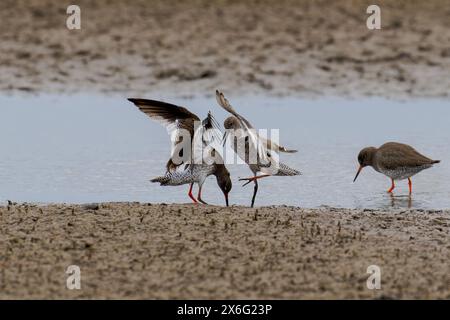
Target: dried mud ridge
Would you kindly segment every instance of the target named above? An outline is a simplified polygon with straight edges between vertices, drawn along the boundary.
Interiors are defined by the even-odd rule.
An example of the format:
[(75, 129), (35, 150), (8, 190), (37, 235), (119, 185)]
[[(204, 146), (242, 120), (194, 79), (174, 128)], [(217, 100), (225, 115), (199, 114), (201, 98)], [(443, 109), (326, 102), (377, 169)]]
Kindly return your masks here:
[[(449, 250), (450, 246), (450, 211), (430, 210), (353, 210), (329, 208), (309, 209), (281, 206), (255, 208), (233, 207), (228, 208), (209, 206), (126, 203), (111, 203), (80, 205), (39, 205), (10, 203), (0, 209), (0, 298), (126, 298), (239, 299), (243, 298), (268, 299), (273, 298), (306, 299), (355, 298), (378, 299), (412, 299), (450, 298)], [(81, 269), (81, 290), (66, 290), (66, 267), (77, 264)], [(382, 269), (381, 290), (369, 290), (366, 286), (368, 265), (377, 265)]]

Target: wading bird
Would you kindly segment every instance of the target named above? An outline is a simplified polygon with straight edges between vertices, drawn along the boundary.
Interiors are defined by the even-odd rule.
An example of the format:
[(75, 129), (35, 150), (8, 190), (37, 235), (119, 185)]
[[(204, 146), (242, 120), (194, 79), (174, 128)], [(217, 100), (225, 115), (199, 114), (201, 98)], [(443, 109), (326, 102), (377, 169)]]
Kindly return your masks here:
[[(293, 153), (297, 150), (290, 150), (282, 146), (275, 143), (269, 139), (259, 136), (249, 121), (236, 112), (224, 96), (222, 92), (216, 90), (216, 99), (219, 105), (231, 114), (224, 122), (224, 126), (226, 131), (223, 137), (224, 144), (225, 144), (231, 130), (234, 136), (232, 143), (232, 147), (234, 151), (242, 160), (246, 162), (253, 173), (253, 177), (239, 179), (239, 181), (247, 181), (244, 186), (254, 181), (254, 190), (251, 202), (251, 207), (253, 207), (258, 189), (258, 179), (271, 176), (291, 176), (300, 175), (301, 173), (295, 169), (293, 169), (282, 163), (277, 161), (278, 152)], [(261, 171), (261, 176), (256, 174)]]
[[(229, 172), (225, 166), (221, 157), (215, 148), (211, 147), (208, 153), (208, 159), (204, 159), (205, 155), (202, 151), (208, 144), (208, 139), (214, 140), (218, 127), (211, 113), (196, 127), (200, 120), (195, 114), (183, 107), (159, 101), (144, 99), (138, 99), (130, 98), (128, 100), (135, 104), (140, 110), (151, 118), (159, 122), (166, 127), (167, 131), (172, 138), (172, 150), (176, 150), (177, 156), (172, 152), (171, 156), (166, 165), (167, 170), (164, 176), (158, 177), (151, 180), (151, 182), (158, 182), (163, 186), (173, 186), (177, 185), (190, 184), (188, 195), (194, 203), (200, 202), (206, 204), (201, 197), (202, 186), (208, 176), (215, 175), (217, 183), (224, 195), (226, 204), (228, 206), (228, 196), (232, 186)], [(184, 130), (190, 139), (189, 144), (185, 144), (186, 148), (179, 149), (179, 144), (186, 143), (180, 130)], [(199, 186), (197, 200), (192, 194), (192, 189), (195, 182)], [(184, 171), (176, 170), (183, 164), (185, 164)], [(200, 152), (195, 151), (200, 147)], [(194, 154), (198, 154), (195, 159)], [(185, 158), (189, 160), (187, 164)], [(177, 161), (173, 160), (177, 157)], [(186, 152), (190, 154), (183, 154)]]
[(409, 194), (412, 195), (412, 184), (411, 177), (425, 169), (427, 169), (440, 162), (440, 160), (433, 160), (421, 154), (409, 145), (393, 142), (388, 142), (378, 148), (372, 147), (368, 147), (361, 150), (358, 156), (359, 168), (353, 182), (355, 182), (361, 171), (364, 167), (369, 166), (373, 167), (373, 169), (385, 175), (391, 179), (392, 183), (391, 187), (387, 192), (391, 194), (395, 187), (395, 180), (401, 180), (408, 179), (409, 190)]

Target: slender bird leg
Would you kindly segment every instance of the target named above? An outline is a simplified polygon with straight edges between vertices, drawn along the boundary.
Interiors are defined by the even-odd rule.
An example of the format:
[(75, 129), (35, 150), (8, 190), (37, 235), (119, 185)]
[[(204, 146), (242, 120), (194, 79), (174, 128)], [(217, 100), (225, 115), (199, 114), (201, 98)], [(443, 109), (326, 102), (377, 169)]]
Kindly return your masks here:
[(256, 178), (254, 181), (253, 179), (254, 183), (254, 192), (252, 198), (251, 206), (253, 209), (254, 205), (254, 204), (256, 196), (258, 189), (258, 182)]
[(409, 193), (410, 196), (412, 193), (412, 182), (411, 178), (408, 178)]
[(202, 203), (204, 204), (208, 204), (206, 202), (201, 199), (201, 194), (202, 186), (199, 186), (199, 188), (197, 200)]
[(188, 194), (188, 196), (192, 199), (193, 203), (197, 203), (197, 200), (193, 197), (192, 192), (192, 190), (194, 183), (191, 183), (190, 186)]
[(248, 181), (242, 186), (245, 186), (251, 182), (253, 181), (256, 182), (256, 180), (262, 178), (271, 176), (267, 174), (264, 175), (256, 176), (248, 178), (240, 178), (239, 181)]
[(390, 180), (392, 180), (392, 184), (391, 188), (387, 191), (388, 193), (392, 193), (392, 192), (395, 188), (395, 184), (393, 179)]

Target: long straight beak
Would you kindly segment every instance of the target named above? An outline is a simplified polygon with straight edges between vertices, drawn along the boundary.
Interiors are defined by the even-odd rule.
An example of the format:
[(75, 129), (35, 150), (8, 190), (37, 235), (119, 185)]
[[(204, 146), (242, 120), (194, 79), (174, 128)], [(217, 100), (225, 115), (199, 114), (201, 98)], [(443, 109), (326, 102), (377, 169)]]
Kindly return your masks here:
[(223, 145), (224, 146), (225, 146), (227, 137), (228, 137), (228, 133), (229, 135), (228, 131), (225, 131), (223, 135), (222, 141)]
[(229, 207), (228, 194), (224, 194), (226, 203), (226, 206)]
[(364, 167), (361, 165), (358, 170), (354, 179), (353, 182), (355, 182), (361, 171)]

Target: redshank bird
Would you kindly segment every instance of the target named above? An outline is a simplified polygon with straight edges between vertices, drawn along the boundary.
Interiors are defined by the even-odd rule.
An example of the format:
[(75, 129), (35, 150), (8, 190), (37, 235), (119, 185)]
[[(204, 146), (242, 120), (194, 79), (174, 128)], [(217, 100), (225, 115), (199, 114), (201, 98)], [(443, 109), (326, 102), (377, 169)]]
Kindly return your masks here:
[[(259, 136), (249, 121), (235, 111), (222, 92), (216, 90), (216, 99), (219, 105), (233, 115), (224, 120), (224, 126), (226, 131), (223, 137), (224, 144), (225, 144), (231, 130), (234, 136), (232, 146), (234, 151), (249, 167), (253, 173), (253, 177), (239, 179), (239, 181), (247, 181), (243, 186), (248, 184), (253, 181), (254, 183), (254, 190), (251, 202), (251, 207), (253, 207), (258, 189), (258, 179), (271, 176), (293, 176), (302, 174), (298, 170), (291, 168), (284, 164), (278, 161), (278, 152), (293, 153), (298, 151), (288, 149), (268, 139)], [(261, 175), (256, 174), (261, 171)], [(254, 157), (251, 156), (253, 153)]]
[(202, 187), (207, 177), (215, 174), (217, 182), (225, 197), (226, 206), (229, 207), (228, 195), (232, 187), (232, 184), (229, 173), (224, 164), (216, 163), (211, 165), (205, 164), (190, 164), (182, 171), (176, 171), (168, 172), (163, 176), (157, 177), (151, 180), (151, 182), (159, 182), (161, 186), (176, 186), (186, 184), (190, 184), (188, 195), (193, 200), (194, 204), (198, 201), (192, 196), (192, 190), (194, 183), (197, 183), (199, 187), (197, 200), (204, 204), (208, 204), (201, 199), (201, 193)]
[(388, 142), (378, 148), (372, 147), (368, 147), (361, 150), (358, 156), (359, 168), (353, 182), (355, 182), (362, 169), (367, 166), (372, 166), (376, 171), (388, 176), (392, 182), (391, 188), (387, 191), (391, 194), (395, 187), (395, 180), (401, 180), (408, 179), (409, 190), (409, 194), (412, 195), (412, 184), (411, 177), (425, 169), (427, 169), (440, 162), (440, 160), (433, 160), (421, 154), (409, 145), (393, 142)]
[[(228, 195), (232, 187), (232, 184), (229, 172), (223, 163), (223, 159), (213, 146), (206, 152), (195, 152), (195, 149), (200, 147), (202, 151), (206, 146), (206, 140), (214, 140), (214, 137), (218, 130), (218, 125), (210, 112), (196, 129), (196, 124), (201, 122), (199, 118), (184, 107), (178, 106), (164, 102), (145, 99), (138, 99), (130, 98), (128, 100), (135, 104), (139, 109), (153, 119), (158, 121), (165, 126), (169, 134), (172, 138), (172, 154), (166, 165), (167, 170), (165, 175), (151, 180), (151, 182), (159, 182), (164, 186), (173, 186), (177, 185), (190, 184), (188, 195), (194, 203), (200, 202), (206, 204), (201, 197), (202, 187), (207, 177), (211, 175), (215, 175), (219, 187), (222, 191), (224, 195), (226, 204), (228, 207)], [(190, 142), (188, 150), (184, 148), (179, 149), (178, 146), (184, 143), (181, 130), (185, 130), (189, 134)], [(197, 199), (192, 195), (192, 191), (194, 183), (197, 183), (199, 187)], [(176, 169), (185, 163), (184, 170), (180, 171)], [(174, 149), (179, 157), (174, 161)], [(199, 154), (201, 159), (194, 159), (194, 154)], [(184, 151), (191, 153), (188, 155), (183, 155)], [(205, 136), (205, 133), (211, 132), (213, 133)]]

